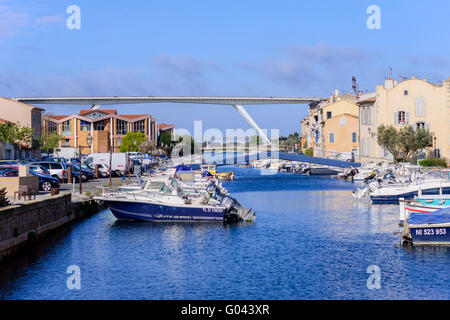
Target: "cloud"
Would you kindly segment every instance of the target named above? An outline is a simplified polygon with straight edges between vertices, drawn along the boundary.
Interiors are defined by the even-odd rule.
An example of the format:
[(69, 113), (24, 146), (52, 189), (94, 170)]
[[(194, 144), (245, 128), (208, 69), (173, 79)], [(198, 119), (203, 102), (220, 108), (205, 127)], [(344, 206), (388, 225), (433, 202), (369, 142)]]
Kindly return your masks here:
[(258, 62), (250, 62), (242, 61), (237, 64), (242, 68), (253, 71), (275, 82), (282, 82), (290, 86), (308, 88), (316, 86), (330, 89), (344, 82), (351, 83), (351, 78), (354, 72), (364, 69), (372, 61), (372, 57), (361, 49), (320, 43), (313, 45), (295, 45), (285, 48), (282, 52), (282, 56), (278, 58), (273, 58)]
[(65, 20), (62, 15), (41, 15), (41, 10), (36, 9), (35, 7), (31, 8), (20, 6), (0, 4), (0, 41), (17, 37), (21, 34), (53, 25), (57, 24), (62, 25)]
[(153, 62), (157, 67), (168, 70), (176, 74), (186, 77), (199, 77), (203, 76), (206, 70), (211, 69), (219, 69), (219, 67), (214, 63), (210, 61), (206, 61), (191, 57), (192, 56), (171, 57), (166, 54), (162, 53), (157, 55), (153, 58)]

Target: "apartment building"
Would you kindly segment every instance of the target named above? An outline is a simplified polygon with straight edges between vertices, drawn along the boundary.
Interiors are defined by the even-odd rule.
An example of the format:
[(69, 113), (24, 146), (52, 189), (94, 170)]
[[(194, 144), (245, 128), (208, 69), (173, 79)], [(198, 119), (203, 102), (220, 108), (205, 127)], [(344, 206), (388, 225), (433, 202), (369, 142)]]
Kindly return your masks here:
[[(2, 122), (18, 123), (22, 126), (26, 126), (32, 128), (35, 140), (40, 140), (41, 132), (41, 115), (44, 110), (43, 108), (38, 107), (19, 102), (11, 99), (0, 97), (0, 118)], [(0, 152), (0, 158), (9, 159), (17, 159), (40, 158), (40, 150), (31, 148), (33, 146), (23, 146), (21, 154), (13, 145), (3, 145), (3, 152)]]
[(88, 110), (80, 110), (79, 114), (65, 115), (45, 115), (43, 122), (43, 131), (50, 133), (55, 132), (61, 136), (60, 147), (73, 147), (86, 146), (86, 138), (88, 134), (93, 138), (92, 143), (90, 148), (83, 148), (81, 153), (96, 153), (109, 152), (112, 147), (113, 152), (118, 152), (118, 147), (122, 138), (129, 132), (140, 132), (144, 133), (153, 145), (156, 146), (159, 133), (165, 130), (172, 130), (176, 125), (158, 125), (157, 119), (148, 114), (118, 114), (116, 109), (90, 109)]
[(384, 85), (376, 86), (376, 91), (361, 97), (358, 102), (360, 125), (360, 161), (364, 162), (383, 161), (392, 161), (392, 155), (377, 144), (377, 128), (381, 125), (392, 125), (398, 129), (409, 124), (414, 128), (423, 128), (431, 132), (433, 136), (433, 146), (423, 151), (427, 157), (445, 157), (450, 158), (450, 77), (442, 83), (433, 83), (423, 79), (413, 78), (405, 79), (399, 82), (390, 78), (386, 79)]
[(335, 157), (339, 154), (348, 154), (353, 153), (356, 160), (359, 147), (359, 142), (358, 138), (359, 130), (359, 109), (356, 103), (356, 97), (346, 94), (340, 96), (337, 89), (329, 99), (318, 104), (311, 104), (308, 115), (301, 121), (301, 127), (303, 142), (303, 149), (312, 148), (314, 157)]

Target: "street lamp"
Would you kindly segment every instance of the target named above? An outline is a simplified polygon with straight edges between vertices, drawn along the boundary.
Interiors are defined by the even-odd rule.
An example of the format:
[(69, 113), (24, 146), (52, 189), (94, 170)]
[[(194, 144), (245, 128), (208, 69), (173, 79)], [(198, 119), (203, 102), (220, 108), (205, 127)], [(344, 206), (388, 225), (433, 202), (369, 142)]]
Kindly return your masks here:
[(81, 152), (83, 148), (90, 148), (92, 144), (93, 138), (89, 132), (87, 136), (86, 135), (86, 140), (87, 146), (83, 146), (79, 145), (79, 193), (82, 194), (82, 173), (81, 168), (82, 170), (81, 159)]

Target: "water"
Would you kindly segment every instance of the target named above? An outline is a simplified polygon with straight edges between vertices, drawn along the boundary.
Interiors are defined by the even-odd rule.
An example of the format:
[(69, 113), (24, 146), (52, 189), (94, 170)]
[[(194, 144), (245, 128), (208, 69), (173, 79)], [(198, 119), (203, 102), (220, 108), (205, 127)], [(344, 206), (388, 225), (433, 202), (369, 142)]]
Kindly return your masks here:
[[(261, 176), (258, 169), (236, 168), (236, 181), (223, 184), (244, 206), (253, 208), (257, 214), (256, 222), (225, 226), (221, 224), (159, 224), (116, 221), (112, 214), (107, 210), (55, 234), (30, 253), (24, 254), (1, 264), (0, 299), (450, 299), (450, 247), (404, 247), (399, 244), (398, 206), (390, 205), (377, 206), (351, 198), (351, 191), (356, 185), (335, 179), (283, 174)], [(68, 265), (78, 265), (81, 270), (81, 290), (68, 290), (66, 285)], [(366, 271), (371, 264), (381, 268), (381, 289), (369, 290), (366, 285), (369, 275)]]

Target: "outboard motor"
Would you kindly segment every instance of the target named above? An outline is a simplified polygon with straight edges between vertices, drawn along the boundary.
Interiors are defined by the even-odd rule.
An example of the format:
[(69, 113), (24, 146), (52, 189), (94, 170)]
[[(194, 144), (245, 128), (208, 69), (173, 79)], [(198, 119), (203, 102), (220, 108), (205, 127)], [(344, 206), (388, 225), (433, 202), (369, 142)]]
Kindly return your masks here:
[(364, 179), (364, 183), (367, 183), (372, 180), (376, 178), (377, 173), (378, 172), (374, 171), (372, 172), (371, 173), (371, 174), (365, 178)]

